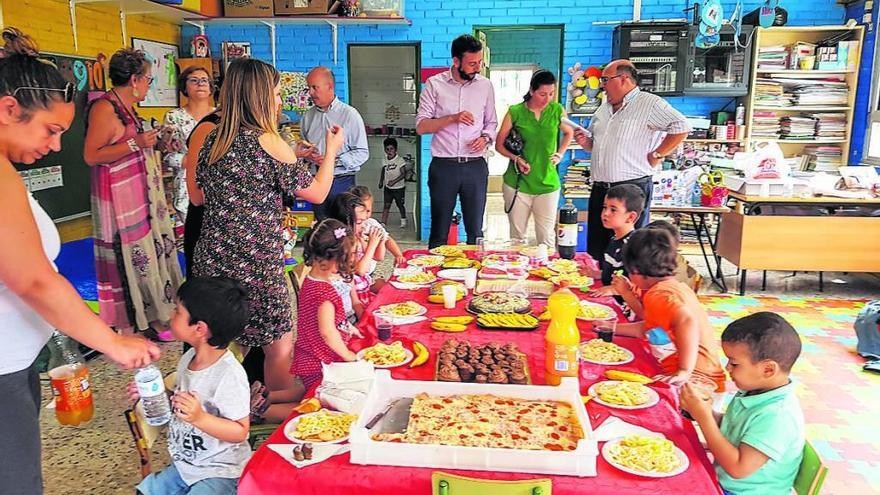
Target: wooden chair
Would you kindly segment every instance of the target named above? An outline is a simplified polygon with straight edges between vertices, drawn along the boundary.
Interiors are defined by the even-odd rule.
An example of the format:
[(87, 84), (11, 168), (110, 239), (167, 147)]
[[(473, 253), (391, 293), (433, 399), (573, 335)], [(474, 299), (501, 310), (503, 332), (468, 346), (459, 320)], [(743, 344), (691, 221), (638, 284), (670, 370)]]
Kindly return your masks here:
[(823, 463), (817, 452), (809, 442), (805, 442), (802, 461), (795, 479), (793, 487), (797, 495), (818, 495), (821, 489), (828, 472), (828, 468)]
[[(141, 401), (137, 401), (132, 408), (128, 409), (124, 412), (124, 416), (131, 432), (139, 458), (141, 476), (145, 477), (152, 472), (152, 468), (150, 456), (150, 451), (156, 440), (160, 435), (162, 427), (149, 425), (146, 420), (143, 408)], [(170, 389), (175, 386), (176, 378), (176, 372), (167, 375), (164, 379), (166, 389)]]
[(432, 474), (432, 495), (552, 495), (552, 480), (545, 478), (513, 481), (495, 480), (490, 480), (466, 477), (438, 471)]
[(305, 278), (308, 274), (311, 268), (304, 263), (300, 263), (293, 268), (290, 273), (290, 278), (295, 294), (298, 299), (299, 296), (299, 291)]

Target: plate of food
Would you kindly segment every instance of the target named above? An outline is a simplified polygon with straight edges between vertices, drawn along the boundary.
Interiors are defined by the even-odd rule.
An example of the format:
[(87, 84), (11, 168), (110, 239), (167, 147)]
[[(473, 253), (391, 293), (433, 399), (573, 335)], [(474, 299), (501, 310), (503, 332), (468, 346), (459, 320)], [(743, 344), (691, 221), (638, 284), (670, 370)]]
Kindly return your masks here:
[(465, 257), (463, 250), (459, 246), (443, 245), (431, 249), (428, 251), (432, 254), (446, 257), (450, 258)]
[(428, 268), (437, 267), (441, 266), (445, 260), (445, 256), (435, 255), (421, 255), (408, 260), (407, 264), (411, 266), (416, 266), (424, 268)]
[(488, 279), (508, 279), (517, 280), (526, 278), (529, 274), (525, 268), (514, 268), (516, 267), (501, 268), (490, 266), (484, 266), (478, 273), (479, 278)]
[(580, 343), (579, 348), (580, 359), (589, 363), (605, 365), (619, 365), (628, 363), (633, 361), (634, 357), (633, 353), (627, 349), (610, 342), (606, 342), (598, 338)]
[(484, 313), (477, 316), (477, 326), (484, 329), (493, 330), (533, 330), (539, 327), (539, 320), (530, 314), (514, 313)]
[(557, 275), (558, 273), (545, 267), (534, 269), (529, 270), (529, 274), (546, 280), (552, 277)]
[(584, 321), (592, 321), (609, 320), (617, 318), (617, 313), (610, 307), (600, 304), (584, 300), (581, 300), (577, 318)]
[(437, 276), (431, 272), (418, 271), (400, 274), (396, 277), (399, 282), (418, 285), (429, 285), (437, 280)]
[(413, 301), (407, 301), (386, 305), (379, 307), (376, 313), (382, 316), (392, 317), (411, 317), (424, 315), (427, 311), (427, 308)]
[(489, 313), (531, 313), (531, 304), (529, 300), (523, 296), (518, 294), (506, 292), (489, 292), (472, 297), (467, 307), (468, 311), (476, 314)]
[(589, 395), (593, 397), (596, 402), (614, 408), (631, 410), (648, 408), (653, 406), (659, 402), (659, 394), (654, 390), (640, 383), (628, 381), (607, 380), (595, 383), (588, 389)]
[(378, 343), (373, 346), (363, 349), (356, 354), (358, 359), (370, 362), (377, 368), (387, 369), (404, 365), (410, 362), (414, 356), (413, 352), (403, 346), (402, 341), (395, 341), (390, 344)]
[(441, 266), (441, 268), (446, 269), (456, 269), (479, 268), (481, 264), (475, 260), (470, 259), (462, 257), (450, 257), (452, 258), (447, 258)]
[(593, 279), (590, 277), (582, 275), (576, 272), (572, 272), (568, 273), (559, 273), (547, 279), (555, 285), (560, 285), (566, 281), (570, 287), (590, 287), (593, 283)]
[(495, 268), (518, 268), (527, 269), (529, 265), (529, 258), (525, 256), (516, 254), (490, 254), (482, 258), (482, 265)]
[(325, 444), (334, 444), (346, 441), (349, 437), (349, 431), (357, 416), (340, 412), (324, 410), (298, 416), (289, 421), (284, 427), (283, 433), (290, 441), (298, 443), (312, 443), (316, 445)]
[(442, 269), (437, 272), (437, 276), (444, 279), (451, 280), (456, 280), (461, 281), (465, 280), (466, 276), (466, 270), (458, 269)]
[(430, 289), (429, 294), (442, 297), (443, 293), (443, 286), (452, 286), (456, 288), (457, 295), (455, 300), (459, 300), (464, 297), (467, 293), (466, 286), (462, 283), (457, 281), (449, 280), (442, 280), (433, 284)]
[(570, 273), (579, 271), (579, 265), (576, 261), (569, 259), (560, 258), (549, 261), (547, 264), (547, 268), (555, 272), (560, 273)]
[[(532, 258), (538, 257), (541, 254), (540, 251), (541, 250), (539, 246), (523, 246), (519, 248), (519, 253), (525, 256)], [(546, 247), (546, 255), (552, 255), (556, 250), (552, 247)]]
[(634, 475), (653, 478), (662, 478), (676, 476), (687, 470), (689, 466), (689, 460), (686, 454), (671, 441), (661, 436), (656, 437), (639, 435), (633, 435), (606, 442), (602, 449), (602, 456), (610, 464), (620, 470)]

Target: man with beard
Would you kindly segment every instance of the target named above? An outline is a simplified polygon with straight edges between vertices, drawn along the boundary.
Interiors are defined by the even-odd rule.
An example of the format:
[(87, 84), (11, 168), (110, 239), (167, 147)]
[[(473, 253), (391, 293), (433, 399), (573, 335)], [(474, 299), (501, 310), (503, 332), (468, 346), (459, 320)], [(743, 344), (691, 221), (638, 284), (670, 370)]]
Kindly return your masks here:
[(428, 79), (422, 92), (416, 120), (418, 134), (433, 134), (431, 145), (432, 160), (429, 169), (428, 183), (431, 199), (431, 222), (429, 249), (445, 244), (457, 198), (460, 198), (462, 213), (468, 244), (475, 244), (477, 239), (483, 236), (482, 227), (487, 194), (488, 166), (484, 154), (496, 137), (497, 120), (493, 87), (490, 81), (479, 74), (482, 67), (482, 43), (472, 36), (465, 34), (455, 39), (451, 46), (452, 64), (451, 70), (433, 76)]

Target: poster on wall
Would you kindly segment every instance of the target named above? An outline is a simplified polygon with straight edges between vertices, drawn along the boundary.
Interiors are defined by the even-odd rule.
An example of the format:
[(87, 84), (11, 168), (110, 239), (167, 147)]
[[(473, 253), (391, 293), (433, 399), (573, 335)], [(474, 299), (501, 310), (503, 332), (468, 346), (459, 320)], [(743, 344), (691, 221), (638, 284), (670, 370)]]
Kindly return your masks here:
[(223, 63), (224, 70), (226, 69), (231, 61), (238, 58), (246, 58), (251, 56), (251, 44), (248, 42), (223, 42), (221, 47), (222, 51)]
[(132, 45), (134, 49), (143, 51), (148, 59), (152, 64), (152, 73), (153, 79), (145, 100), (140, 103), (140, 107), (178, 107), (178, 99), (176, 61), (179, 56), (179, 49), (176, 45), (137, 38), (132, 38)]
[(281, 72), (281, 92), (283, 108), (284, 111), (293, 111), (299, 113), (304, 113), (314, 105), (309, 95), (308, 85), (306, 81), (307, 74), (303, 72)]

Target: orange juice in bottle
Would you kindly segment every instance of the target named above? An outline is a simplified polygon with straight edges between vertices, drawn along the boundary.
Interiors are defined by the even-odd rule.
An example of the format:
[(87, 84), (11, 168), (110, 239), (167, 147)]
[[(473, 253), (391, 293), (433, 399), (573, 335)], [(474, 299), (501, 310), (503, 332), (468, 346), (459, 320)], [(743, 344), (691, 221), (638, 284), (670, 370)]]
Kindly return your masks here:
[(545, 338), (546, 370), (546, 382), (551, 385), (559, 385), (562, 377), (569, 376), (576, 377), (578, 370), (578, 348), (580, 335), (576, 322), (576, 318), (579, 308), (579, 299), (564, 285), (548, 297), (548, 306), (551, 316), (550, 323)]
[(51, 354), (48, 373), (55, 401), (55, 408), (56, 416), (60, 424), (67, 425), (78, 425), (92, 419), (94, 409), (88, 369), (74, 342), (64, 335), (55, 330), (49, 343)]

